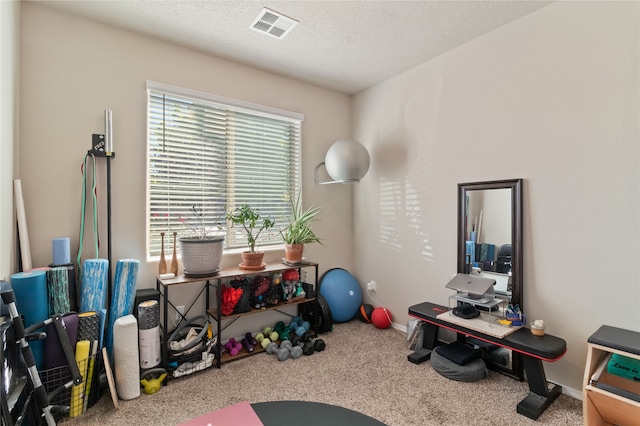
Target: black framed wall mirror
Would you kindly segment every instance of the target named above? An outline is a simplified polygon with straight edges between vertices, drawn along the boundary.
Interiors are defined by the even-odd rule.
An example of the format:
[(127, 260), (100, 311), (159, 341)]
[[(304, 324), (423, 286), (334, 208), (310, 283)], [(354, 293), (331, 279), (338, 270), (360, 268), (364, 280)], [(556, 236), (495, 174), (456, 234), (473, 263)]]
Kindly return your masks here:
[[(518, 305), (524, 312), (523, 299), (523, 217), (522, 211), (523, 195), (523, 179), (505, 180), (467, 183), (458, 184), (458, 222), (457, 273), (469, 273), (472, 269), (483, 275), (496, 280), (495, 290), (496, 296)], [(488, 364), (492, 369), (524, 381), (523, 369), (520, 356), (508, 351), (498, 356), (488, 358)]]

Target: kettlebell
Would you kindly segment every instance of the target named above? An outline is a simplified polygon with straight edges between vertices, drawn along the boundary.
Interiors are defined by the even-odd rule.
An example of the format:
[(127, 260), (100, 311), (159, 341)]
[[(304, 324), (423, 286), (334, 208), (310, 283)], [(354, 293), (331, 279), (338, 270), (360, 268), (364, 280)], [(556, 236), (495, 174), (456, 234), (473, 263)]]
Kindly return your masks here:
[(159, 391), (162, 385), (162, 381), (167, 377), (167, 373), (163, 373), (157, 378), (143, 379), (139, 382), (144, 386), (144, 392), (147, 394), (153, 394)]

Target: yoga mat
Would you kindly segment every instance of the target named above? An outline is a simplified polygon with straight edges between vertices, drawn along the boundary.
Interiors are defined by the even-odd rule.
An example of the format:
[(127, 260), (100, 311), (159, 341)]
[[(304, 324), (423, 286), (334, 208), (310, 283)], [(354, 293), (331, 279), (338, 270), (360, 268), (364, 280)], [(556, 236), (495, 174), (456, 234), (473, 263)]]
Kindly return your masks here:
[(81, 285), (80, 308), (80, 312), (93, 311), (98, 311), (106, 307), (107, 280), (109, 264), (108, 259), (88, 259), (83, 262)]
[[(189, 421), (180, 423), (180, 426), (223, 425), (264, 426), (260, 420), (248, 401), (244, 401), (217, 410), (198, 417)], [(283, 423), (286, 424), (285, 417), (283, 417)]]
[(139, 261), (134, 259), (117, 260), (116, 267), (115, 276), (113, 284), (113, 292), (110, 304), (107, 333), (107, 339), (106, 346), (110, 359), (113, 359), (113, 327), (116, 320), (133, 312), (137, 274), (139, 269)]
[[(11, 284), (15, 294), (17, 311), (24, 317), (24, 322), (25, 328), (50, 318), (47, 292), (46, 273), (44, 270), (33, 270), (31, 271), (16, 273), (11, 276)], [(34, 356), (37, 368), (41, 369), (43, 366), (44, 352), (44, 340), (34, 341), (28, 343), (31, 348)]]
[(160, 314), (159, 303), (154, 300), (149, 300), (138, 304), (139, 337), (140, 365), (141, 369), (148, 369), (159, 365), (161, 358), (160, 331)]
[(86, 384), (84, 392), (85, 395), (84, 400), (82, 413), (86, 412), (88, 406), (89, 398), (91, 394), (91, 388), (94, 371), (95, 364), (95, 360), (97, 353), (98, 345), (98, 341), (96, 340), (92, 342), (92, 347), (89, 362), (87, 376)]
[(78, 297), (79, 293), (77, 284), (75, 267), (73, 263), (70, 263), (65, 265), (56, 265), (50, 264), (49, 267), (52, 268), (56, 268), (65, 269), (67, 274), (67, 283), (69, 298), (69, 312), (79, 312), (79, 302)]
[[(67, 365), (67, 361), (65, 356), (54, 324), (52, 323), (47, 325), (45, 329), (47, 337), (44, 341), (44, 354), (43, 369), (49, 369)], [(62, 323), (68, 336), (73, 349), (76, 347), (78, 331), (78, 314), (74, 313), (69, 313), (62, 317)]]
[(52, 241), (52, 265), (55, 266), (67, 265), (67, 264), (71, 263), (70, 252), (70, 237), (65, 237), (63, 238), (54, 238)]
[(484, 244), (481, 244), (480, 260), (481, 262), (488, 261), (494, 261), (495, 259), (495, 246), (496, 245), (492, 244), (482, 243)]
[(104, 346), (104, 337), (105, 327), (107, 316), (107, 310), (104, 308), (97, 312), (98, 313), (100, 321), (99, 332), (99, 348), (103, 348)]
[(46, 272), (48, 292), (49, 294), (49, 311), (51, 316), (58, 314), (64, 314), (71, 311), (70, 302), (68, 272), (67, 267), (53, 267)]
[(32, 267), (29, 238), (28, 233), (24, 203), (22, 192), (21, 181), (19, 178), (14, 181), (14, 193), (16, 208), (16, 214), (17, 218), (20, 247), (20, 251), (23, 271), (29, 271)]
[(116, 387), (118, 396), (124, 400), (128, 400), (136, 398), (140, 396), (140, 386), (138, 342), (138, 328), (136, 318), (132, 315), (127, 315), (116, 320), (114, 327), (114, 354), (115, 376)]
[(86, 340), (76, 342), (76, 361), (83, 380), (80, 384), (73, 386), (71, 399), (69, 417), (72, 418), (79, 416), (82, 412), (85, 381), (87, 374), (87, 365), (90, 347), (90, 342)]

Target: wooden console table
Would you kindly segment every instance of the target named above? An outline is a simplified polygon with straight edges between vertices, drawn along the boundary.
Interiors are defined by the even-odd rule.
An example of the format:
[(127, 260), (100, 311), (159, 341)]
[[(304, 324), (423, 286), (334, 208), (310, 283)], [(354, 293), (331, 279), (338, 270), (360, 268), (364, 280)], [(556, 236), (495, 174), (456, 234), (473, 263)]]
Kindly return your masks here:
[(562, 392), (562, 388), (558, 385), (547, 382), (542, 361), (553, 362), (563, 357), (566, 352), (566, 344), (565, 340), (551, 335), (535, 336), (526, 328), (521, 328), (502, 338), (493, 336), (461, 325), (460, 321), (450, 322), (437, 315), (449, 311), (448, 307), (427, 302), (409, 307), (409, 315), (425, 322), (423, 348), (431, 350), (437, 346), (439, 328), (446, 328), (459, 334), (472, 337), (520, 353), (522, 357), (530, 392), (517, 406), (517, 412), (531, 419), (537, 419), (544, 411)]

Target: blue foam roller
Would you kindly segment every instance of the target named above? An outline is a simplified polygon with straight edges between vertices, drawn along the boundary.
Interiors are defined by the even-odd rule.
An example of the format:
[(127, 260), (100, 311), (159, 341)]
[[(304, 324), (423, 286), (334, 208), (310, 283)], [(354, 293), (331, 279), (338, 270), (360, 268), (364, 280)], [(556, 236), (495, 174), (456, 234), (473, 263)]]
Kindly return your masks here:
[[(48, 300), (46, 270), (29, 270), (31, 271), (16, 273), (11, 276), (11, 285), (15, 293), (17, 311), (24, 317), (25, 327), (41, 322), (49, 318), (49, 304)], [(42, 370), (44, 357), (44, 340), (28, 342), (34, 355), (37, 368)]]
[(139, 268), (139, 261), (134, 259), (126, 259), (117, 261), (113, 289), (113, 293), (109, 310), (106, 347), (110, 359), (113, 359), (113, 329), (115, 321), (119, 318), (133, 313), (136, 287), (136, 281)]
[(101, 311), (106, 305), (107, 282), (109, 263), (107, 259), (88, 259), (84, 261), (81, 274), (81, 285), (80, 312), (95, 311)]
[(354, 276), (344, 269), (336, 268), (325, 273), (320, 282), (320, 292), (329, 306), (332, 316), (334, 322), (346, 322), (354, 318), (358, 311), (362, 303), (362, 291), (358, 282)]

